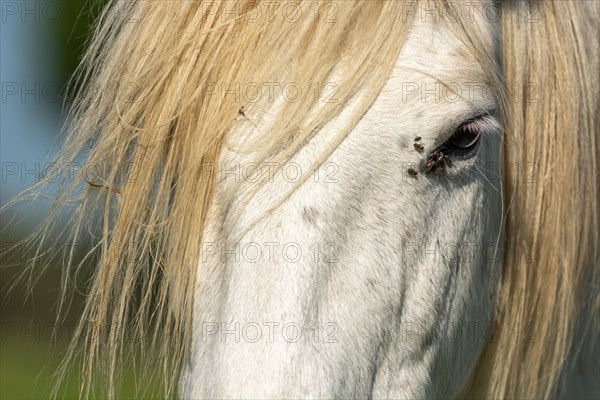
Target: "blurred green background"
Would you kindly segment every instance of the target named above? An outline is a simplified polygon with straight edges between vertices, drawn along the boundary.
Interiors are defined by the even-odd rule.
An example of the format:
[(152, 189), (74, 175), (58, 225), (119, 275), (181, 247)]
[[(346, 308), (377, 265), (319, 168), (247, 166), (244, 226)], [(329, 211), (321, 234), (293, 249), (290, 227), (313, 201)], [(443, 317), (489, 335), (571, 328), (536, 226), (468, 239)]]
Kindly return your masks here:
[[(3, 205), (18, 192), (35, 183), (51, 146), (56, 138), (69, 101), (64, 96), (65, 86), (80, 60), (94, 22), (106, 1), (2, 1), (0, 3), (0, 81), (2, 85), (0, 119), (0, 159), (2, 168), (0, 202)], [(72, 309), (60, 325), (56, 325), (57, 304), (61, 279), (59, 262), (54, 262), (44, 271), (34, 270), (23, 279), (16, 280), (17, 276), (22, 275), (26, 261), (32, 254), (20, 247), (13, 249), (40, 221), (48, 209), (49, 202), (42, 200), (22, 206), (17, 220), (13, 220), (17, 208), (10, 208), (0, 215), (0, 328), (0, 399), (40, 399), (49, 398), (54, 375), (58, 368), (75, 325), (82, 298), (79, 293), (74, 296)], [(77, 371), (73, 371), (59, 397), (78, 398)], [(120, 395), (125, 398), (136, 396), (134, 386), (130, 377), (125, 382)]]

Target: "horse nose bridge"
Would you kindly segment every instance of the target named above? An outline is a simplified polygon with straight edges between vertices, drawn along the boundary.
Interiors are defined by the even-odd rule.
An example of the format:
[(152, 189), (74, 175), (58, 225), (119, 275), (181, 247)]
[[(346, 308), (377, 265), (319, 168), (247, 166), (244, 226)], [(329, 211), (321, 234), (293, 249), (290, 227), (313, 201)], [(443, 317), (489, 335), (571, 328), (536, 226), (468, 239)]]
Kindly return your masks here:
[(240, 335), (232, 330), (227, 333), (230, 343), (219, 343), (213, 350), (214, 354), (206, 358), (206, 365), (190, 373), (187, 385), (186, 396), (193, 398), (253, 398), (270, 399), (293, 398), (331, 398), (336, 397), (335, 389), (336, 381), (332, 375), (328, 380), (318, 379), (318, 371), (322, 370), (318, 359), (312, 358), (310, 363), (306, 362), (307, 358), (303, 356), (300, 348), (296, 349), (289, 343), (253, 343), (255, 338), (245, 337), (240, 326)]

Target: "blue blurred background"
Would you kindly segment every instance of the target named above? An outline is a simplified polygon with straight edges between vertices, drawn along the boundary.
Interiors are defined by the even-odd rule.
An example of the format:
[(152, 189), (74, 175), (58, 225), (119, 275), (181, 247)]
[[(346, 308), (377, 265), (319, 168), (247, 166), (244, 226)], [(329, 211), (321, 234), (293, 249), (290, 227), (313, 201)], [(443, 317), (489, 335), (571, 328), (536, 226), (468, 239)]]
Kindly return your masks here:
[[(19, 192), (35, 183), (52, 155), (49, 151), (56, 139), (70, 101), (65, 98), (65, 86), (80, 60), (93, 22), (104, 5), (104, 1), (2, 1), (0, 3), (0, 82), (1, 86), (0, 133), (0, 156), (1, 174), (0, 204), (4, 205)], [(0, 288), (1, 292), (0, 321), (0, 398), (49, 398), (53, 378), (75, 325), (77, 310), (82, 297), (75, 297), (73, 310), (59, 326), (55, 324), (56, 308), (60, 284), (60, 268), (51, 264), (45, 272), (35, 270), (20, 280), (14, 279), (23, 273), (26, 260), (31, 255), (17, 246), (48, 211), (49, 201), (40, 200), (20, 206), (17, 220), (12, 220), (19, 208), (11, 207), (0, 215)], [(78, 398), (78, 388), (72, 378), (61, 394), (66, 398)], [(28, 280), (36, 283), (30, 288)], [(122, 396), (127, 396), (127, 387)]]

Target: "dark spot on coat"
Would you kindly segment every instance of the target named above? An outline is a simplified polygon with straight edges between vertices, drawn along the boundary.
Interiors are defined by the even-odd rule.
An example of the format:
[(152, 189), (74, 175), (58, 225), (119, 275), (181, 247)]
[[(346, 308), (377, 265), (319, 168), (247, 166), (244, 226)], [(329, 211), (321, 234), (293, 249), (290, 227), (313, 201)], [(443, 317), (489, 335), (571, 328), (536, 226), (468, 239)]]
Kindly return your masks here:
[(302, 213), (302, 217), (304, 221), (311, 224), (315, 224), (318, 216), (318, 213), (314, 208), (310, 207), (304, 207)]
[(401, 148), (408, 148), (410, 146), (410, 142), (408, 138), (402, 137), (400, 137), (399, 140), (399, 144)]

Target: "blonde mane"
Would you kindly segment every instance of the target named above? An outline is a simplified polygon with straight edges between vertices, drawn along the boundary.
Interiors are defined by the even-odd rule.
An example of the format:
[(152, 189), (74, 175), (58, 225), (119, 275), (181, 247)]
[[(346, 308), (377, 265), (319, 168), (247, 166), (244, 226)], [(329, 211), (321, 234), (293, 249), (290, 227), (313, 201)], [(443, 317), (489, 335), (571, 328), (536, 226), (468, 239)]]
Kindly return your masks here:
[[(501, 330), (498, 340), (488, 345), (480, 360), (480, 377), (475, 379), (477, 396), (496, 398), (547, 398), (553, 394), (569, 353), (579, 351), (584, 343), (591, 347), (598, 328), (598, 312), (600, 308), (598, 265), (600, 259), (598, 230), (600, 226), (598, 207), (599, 202), (598, 157), (600, 146), (598, 134), (598, 60), (597, 3), (552, 1), (548, 2), (533, 2), (527, 7), (515, 3), (504, 10), (500, 23), (505, 77), (508, 87), (527, 94), (511, 98), (511, 117), (505, 119), (504, 178), (506, 213), (506, 250), (497, 319)], [(585, 334), (577, 336), (575, 330), (580, 318), (586, 321)], [(522, 23), (532, 14), (540, 17), (530, 23)], [(529, 333), (515, 337), (514, 330)]]
[[(355, 112), (321, 161), (345, 138), (373, 102), (389, 76), (411, 26), (413, 1), (337, 1), (334, 23), (315, 22), (315, 14), (303, 11), (295, 21), (278, 12), (258, 23), (232, 16), (231, 9), (242, 10), (237, 16), (281, 6), (269, 1), (249, 0), (214, 4), (179, 1), (112, 2), (101, 17), (77, 77), (80, 89), (70, 114), (59, 164), (64, 166), (83, 156), (95, 174), (83, 174), (65, 186), (47, 223), (36, 234), (43, 240), (59, 210), (75, 195), (82, 198), (73, 216), (72, 243), (83, 236), (91, 215), (98, 215), (102, 227), (97, 244), (99, 259), (88, 287), (86, 305), (67, 358), (67, 366), (83, 355), (83, 394), (88, 396), (96, 371), (105, 371), (107, 396), (115, 397), (120, 361), (129, 351), (123, 340), (133, 334), (142, 348), (151, 349), (161, 364), (168, 396), (176, 392), (177, 374), (185, 360), (190, 342), (194, 284), (203, 228), (215, 178), (206, 167), (216, 162), (228, 134), (239, 122), (259, 121), (274, 108), (268, 96), (246, 103), (215, 89), (214, 83), (228, 85), (247, 82), (293, 82), (303, 89), (333, 76), (341, 77), (335, 102), (310, 102), (308, 90), (301, 101), (279, 103), (274, 124), (264, 128), (261, 149), (246, 149), (257, 153), (257, 161), (271, 160), (280, 164), (291, 157), (316, 130), (340, 113), (351, 99), (360, 99)], [(597, 271), (600, 185), (598, 181), (598, 87), (595, 75), (597, 46), (583, 30), (590, 13), (570, 1), (516, 3), (499, 11), (504, 80), (498, 94), (505, 110), (504, 182), (506, 247), (501, 296), (497, 306), (498, 340), (488, 343), (465, 395), (490, 398), (546, 398), (553, 394), (563, 371), (567, 354), (579, 343), (572, 331), (584, 307), (597, 317), (600, 304)], [(473, 49), (499, 84), (503, 80), (491, 49)], [(475, 47), (477, 34), (468, 23), (449, 23), (470, 45)], [(504, 329), (534, 327), (534, 341), (517, 340)], [(510, 89), (525, 91), (537, 87), (537, 101), (511, 94)], [(536, 22), (527, 22), (528, 7), (534, 7), (540, 16)], [(534, 180), (521, 168), (525, 161), (535, 166)], [(522, 253), (528, 246), (535, 248), (535, 264)], [(71, 260), (65, 268), (65, 283), (72, 278)], [(446, 8), (445, 2), (435, 2), (435, 7)]]

